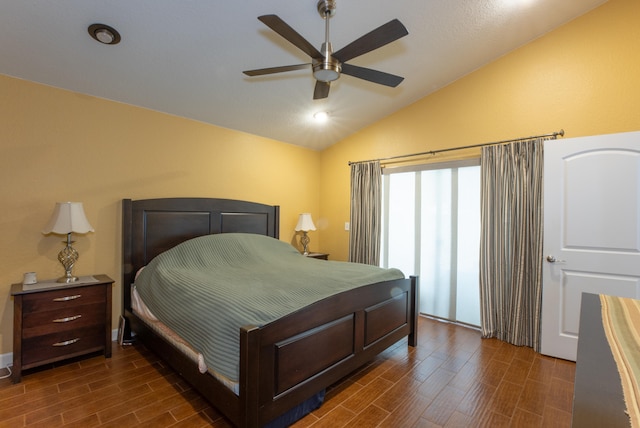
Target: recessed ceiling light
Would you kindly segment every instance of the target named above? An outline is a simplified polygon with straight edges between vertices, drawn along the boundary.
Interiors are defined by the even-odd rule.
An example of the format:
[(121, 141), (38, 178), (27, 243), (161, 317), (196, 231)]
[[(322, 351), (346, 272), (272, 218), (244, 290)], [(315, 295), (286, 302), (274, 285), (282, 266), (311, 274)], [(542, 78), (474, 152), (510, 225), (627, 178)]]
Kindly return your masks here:
[(113, 28), (107, 25), (103, 24), (96, 23), (89, 26), (88, 31), (92, 38), (103, 44), (112, 45), (116, 44), (120, 42), (121, 38), (120, 34)]
[(329, 117), (329, 113), (326, 111), (318, 111), (320, 112), (316, 112), (313, 116), (314, 119), (319, 122), (325, 122), (327, 121)]

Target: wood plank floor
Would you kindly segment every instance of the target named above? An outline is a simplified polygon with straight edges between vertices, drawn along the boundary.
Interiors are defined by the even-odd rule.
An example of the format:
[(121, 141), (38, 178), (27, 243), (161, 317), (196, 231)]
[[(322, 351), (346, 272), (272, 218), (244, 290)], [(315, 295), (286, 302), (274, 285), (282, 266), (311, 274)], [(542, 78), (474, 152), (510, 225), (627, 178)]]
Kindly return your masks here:
[[(529, 348), (516, 347), (494, 339), (482, 340), (476, 330), (421, 317), (418, 348), (408, 348), (405, 341), (394, 345), (365, 367), (329, 389), (323, 406), (295, 424), (294, 428), (389, 427), (570, 427), (575, 363), (538, 355)], [(25, 374), (21, 384), (13, 385), (9, 379), (0, 380), (0, 427), (159, 427), (229, 427), (229, 423), (201, 397), (186, 384), (155, 355), (140, 345), (123, 347), (114, 344), (112, 359), (96, 356)]]

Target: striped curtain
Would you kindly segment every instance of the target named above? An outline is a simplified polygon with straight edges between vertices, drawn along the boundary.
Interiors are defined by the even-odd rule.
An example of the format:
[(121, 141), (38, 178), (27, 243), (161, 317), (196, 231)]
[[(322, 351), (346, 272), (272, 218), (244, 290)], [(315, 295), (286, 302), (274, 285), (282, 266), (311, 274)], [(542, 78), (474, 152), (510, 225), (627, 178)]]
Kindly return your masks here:
[(542, 285), (543, 165), (543, 138), (501, 145), (483, 147), (481, 157), (481, 237), (480, 260), (480, 292), (482, 337), (494, 337), (515, 345), (532, 347), (539, 352)]
[(380, 257), (381, 232), (382, 184), (382, 171), (379, 161), (372, 161), (351, 164), (351, 202), (350, 225), (349, 261), (374, 265), (379, 265)]

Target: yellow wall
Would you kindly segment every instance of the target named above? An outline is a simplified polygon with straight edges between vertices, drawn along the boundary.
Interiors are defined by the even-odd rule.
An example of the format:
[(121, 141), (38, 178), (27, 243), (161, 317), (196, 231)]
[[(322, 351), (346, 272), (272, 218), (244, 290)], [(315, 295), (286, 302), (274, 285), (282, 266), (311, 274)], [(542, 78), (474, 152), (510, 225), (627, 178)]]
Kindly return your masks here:
[[(344, 222), (349, 220), (349, 161), (364, 160), (495, 141), (565, 130), (565, 138), (640, 130), (640, 0), (610, 0), (604, 5), (490, 64), (329, 148), (322, 153), (321, 216), (327, 224), (322, 233), (322, 250), (331, 253), (331, 258), (346, 260), (348, 256), (348, 232), (344, 231)], [(479, 150), (475, 149), (430, 157), (431, 162), (479, 155)]]
[[(0, 201), (0, 261), (0, 355), (12, 352), (12, 300), (9, 295), (10, 283), (20, 282), (24, 271), (36, 271), (40, 279), (58, 277), (63, 271), (56, 258), (62, 245), (60, 236), (43, 236), (40, 232), (48, 220), (56, 201), (81, 201), (96, 232), (75, 238), (80, 257), (75, 272), (79, 274), (106, 273), (118, 281), (114, 293), (113, 316), (120, 314), (121, 199), (178, 196), (197, 196), (231, 198), (281, 205), (281, 239), (291, 242), (298, 212), (311, 211), (319, 231), (312, 233), (311, 250), (331, 253), (331, 259), (347, 260), (348, 236), (343, 223), (349, 219), (349, 161), (368, 159), (519, 137), (565, 129), (568, 137), (640, 130), (640, 2), (636, 0), (610, 0), (601, 7), (498, 60), (320, 153), (267, 139), (6, 77), (0, 75)], [(454, 152), (454, 158), (477, 156), (477, 151)], [(304, 165), (308, 172), (301, 176), (296, 166)]]
[[(20, 282), (25, 271), (36, 271), (39, 279), (54, 278), (63, 275), (63, 268), (57, 260), (64, 236), (43, 236), (41, 231), (47, 222), (57, 201), (81, 201), (95, 233), (74, 236), (80, 258), (74, 270), (76, 274), (106, 273), (115, 280), (113, 314), (116, 320), (121, 308), (121, 198), (137, 199), (178, 196), (215, 197), (247, 200), (281, 206), (281, 239), (290, 243), (294, 238), (294, 229), (299, 212), (319, 213), (319, 153), (288, 144), (126, 105), (86, 96), (0, 75), (0, 199), (2, 206), (0, 217), (0, 355), (12, 351), (13, 300), (10, 296), (10, 284)], [(305, 165), (306, 174), (299, 174), (299, 165)], [(317, 233), (312, 232), (313, 242), (320, 243)]]

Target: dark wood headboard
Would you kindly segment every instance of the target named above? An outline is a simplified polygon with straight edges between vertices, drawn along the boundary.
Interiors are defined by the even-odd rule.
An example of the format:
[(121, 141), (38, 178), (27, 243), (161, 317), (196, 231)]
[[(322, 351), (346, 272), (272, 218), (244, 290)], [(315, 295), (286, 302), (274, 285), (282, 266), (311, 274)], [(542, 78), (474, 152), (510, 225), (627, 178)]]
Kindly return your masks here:
[(204, 198), (164, 198), (140, 200), (123, 199), (122, 231), (123, 235), (123, 311), (131, 308), (130, 287), (138, 270), (149, 263), (155, 256), (187, 240), (204, 235), (235, 232), (254, 233), (279, 238), (279, 207), (244, 201), (226, 199)]

